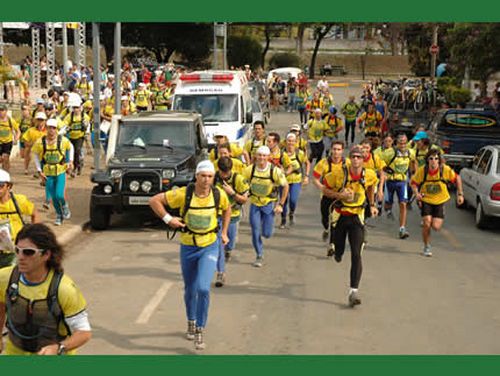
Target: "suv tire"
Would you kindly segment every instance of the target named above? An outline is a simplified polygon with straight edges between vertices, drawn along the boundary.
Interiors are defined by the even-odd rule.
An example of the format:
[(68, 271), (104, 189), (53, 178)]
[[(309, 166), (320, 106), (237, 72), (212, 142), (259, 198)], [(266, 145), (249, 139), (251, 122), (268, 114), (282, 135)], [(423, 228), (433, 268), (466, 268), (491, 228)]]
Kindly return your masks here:
[[(110, 223), (111, 215), (111, 211), (109, 207), (105, 206), (101, 206), (94, 204), (91, 197), (90, 206), (90, 223), (92, 228), (96, 230), (104, 230), (108, 228)], [(93, 192), (94, 193), (98, 187), (94, 187)]]

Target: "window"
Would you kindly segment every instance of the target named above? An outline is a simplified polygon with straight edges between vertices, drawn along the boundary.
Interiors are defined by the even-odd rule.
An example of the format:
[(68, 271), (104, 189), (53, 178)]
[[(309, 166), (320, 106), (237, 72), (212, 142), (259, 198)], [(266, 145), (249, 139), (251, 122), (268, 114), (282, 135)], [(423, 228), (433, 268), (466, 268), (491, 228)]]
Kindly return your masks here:
[(479, 163), (477, 171), (481, 174), (487, 174), (489, 170), (491, 163), (492, 152), (490, 150), (486, 150), (481, 159)]
[(119, 128), (118, 143), (118, 147), (136, 147), (145, 148), (149, 146), (169, 147), (192, 147), (191, 134), (191, 123), (181, 122), (176, 123), (172, 122), (164, 123), (165, 122), (144, 123), (138, 122), (130, 122), (122, 123)]
[(176, 95), (173, 107), (176, 110), (181, 110), (196, 111), (202, 115), (204, 122), (221, 122), (238, 121), (238, 106), (237, 95), (231, 94), (229, 95), (213, 94), (201, 95)]

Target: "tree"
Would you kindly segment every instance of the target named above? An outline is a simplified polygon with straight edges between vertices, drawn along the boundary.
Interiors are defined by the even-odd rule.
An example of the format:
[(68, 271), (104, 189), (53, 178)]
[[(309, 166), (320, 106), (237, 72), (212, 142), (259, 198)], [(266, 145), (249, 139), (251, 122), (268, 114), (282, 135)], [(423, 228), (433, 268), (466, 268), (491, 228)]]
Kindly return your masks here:
[(273, 23), (267, 23), (265, 24), (264, 25), (264, 29), (265, 41), (266, 41), (261, 57), (261, 66), (265, 68), (265, 58), (267, 53), (269, 49), (270, 43), (272, 38), (275, 37), (279, 36), (281, 31), (286, 27), (286, 25)]
[(303, 41), (304, 35), (306, 28), (311, 24), (305, 23), (299, 23), (298, 25), (296, 41), (296, 54), (300, 56), (302, 56), (303, 52)]
[(451, 54), (450, 61), (458, 74), (463, 77), (466, 67), (469, 68), (471, 77), (480, 81), (482, 95), (486, 95), (487, 82), (492, 73), (500, 70), (500, 38), (498, 38), (500, 31), (500, 24), (494, 23), (468, 23), (464, 24), (458, 23), (449, 31), (447, 39)]
[(311, 61), (309, 72), (309, 78), (313, 79), (315, 74), (315, 67), (317, 54), (320, 46), (321, 42), (330, 30), (334, 25), (334, 23), (328, 23), (324, 24), (315, 24), (314, 28), (316, 37), (316, 41), (312, 56)]
[(230, 66), (240, 67), (248, 63), (253, 68), (258, 67), (261, 63), (262, 46), (258, 40), (252, 37), (246, 36), (232, 36), (228, 38), (228, 62)]

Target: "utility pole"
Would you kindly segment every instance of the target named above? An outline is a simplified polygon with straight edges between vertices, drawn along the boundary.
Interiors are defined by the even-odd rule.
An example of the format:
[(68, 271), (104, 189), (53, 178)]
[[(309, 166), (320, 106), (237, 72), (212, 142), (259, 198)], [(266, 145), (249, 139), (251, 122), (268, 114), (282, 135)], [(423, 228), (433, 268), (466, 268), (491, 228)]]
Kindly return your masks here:
[(213, 68), (214, 70), (217, 69), (218, 63), (217, 52), (217, 28), (218, 30), (217, 22), (214, 22), (213, 27), (214, 27), (213, 34)]
[(121, 23), (117, 22), (119, 23), (115, 23), (114, 38), (114, 62), (115, 84), (115, 114), (121, 114)]
[(223, 23), (224, 27), (224, 32), (223, 51), (223, 68), (224, 70), (228, 69), (227, 64), (227, 24), (228, 26), (227, 22), (225, 22)]
[(94, 138), (95, 142), (94, 153), (94, 161), (95, 171), (99, 171), (99, 165), (101, 153), (100, 134), (100, 55), (99, 24), (94, 22), (92, 25), (92, 39), (94, 76), (93, 81), (93, 109), (94, 131)]
[(38, 27), (32, 27), (32, 51), (33, 73), (33, 88), (37, 89), (41, 88), (41, 79), (40, 58), (40, 43), (41, 45), (40, 36), (40, 31)]
[(67, 25), (64, 21), (62, 24), (62, 30), (63, 56), (63, 87), (66, 89), (68, 82), (67, 72), (68, 50), (67, 26)]
[[(431, 79), (435, 79), (436, 75), (436, 71), (437, 57), (439, 51), (438, 49), (435, 51), (431, 51)], [(432, 45), (432, 47), (437, 46), (438, 46), (438, 29), (439, 27), (436, 23), (433, 28)]]

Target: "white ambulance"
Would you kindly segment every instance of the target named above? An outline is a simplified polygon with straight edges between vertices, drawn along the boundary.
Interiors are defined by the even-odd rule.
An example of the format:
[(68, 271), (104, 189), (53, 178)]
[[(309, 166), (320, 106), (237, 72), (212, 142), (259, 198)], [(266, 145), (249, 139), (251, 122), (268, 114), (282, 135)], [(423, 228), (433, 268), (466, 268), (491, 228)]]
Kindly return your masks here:
[(182, 74), (178, 79), (172, 103), (172, 110), (179, 110), (196, 111), (202, 115), (209, 144), (214, 144), (213, 136), (218, 133), (226, 135), (230, 142), (234, 142), (242, 146), (251, 137), (252, 127), (252, 102), (247, 79), (243, 71), (217, 71), (197, 71), (190, 73)]

